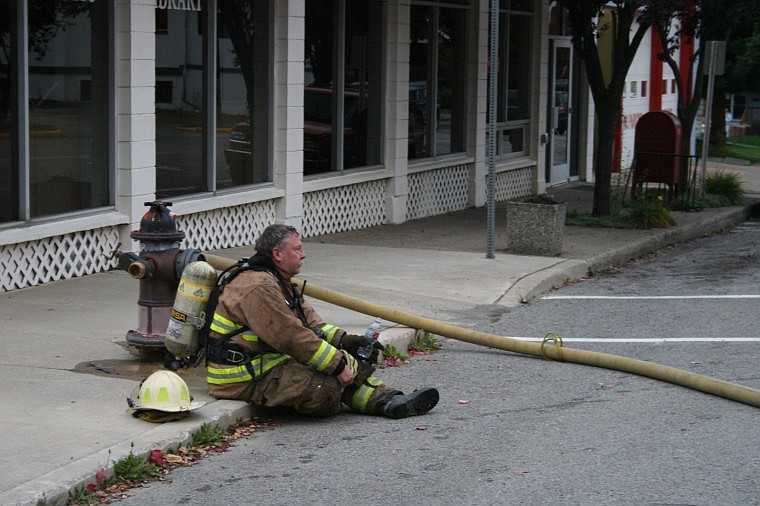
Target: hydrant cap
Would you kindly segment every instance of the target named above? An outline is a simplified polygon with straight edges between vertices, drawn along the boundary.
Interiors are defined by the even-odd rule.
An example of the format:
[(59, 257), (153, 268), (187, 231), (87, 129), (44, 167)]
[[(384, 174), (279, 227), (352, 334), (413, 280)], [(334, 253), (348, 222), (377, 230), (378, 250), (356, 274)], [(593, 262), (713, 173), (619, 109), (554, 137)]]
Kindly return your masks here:
[(154, 201), (156, 202), (147, 202), (144, 204), (150, 207), (141, 220), (140, 229), (131, 233), (129, 237), (141, 241), (152, 241), (156, 242), (173, 241), (180, 241), (185, 238), (185, 233), (177, 230), (174, 216), (168, 208), (172, 203), (169, 202)]

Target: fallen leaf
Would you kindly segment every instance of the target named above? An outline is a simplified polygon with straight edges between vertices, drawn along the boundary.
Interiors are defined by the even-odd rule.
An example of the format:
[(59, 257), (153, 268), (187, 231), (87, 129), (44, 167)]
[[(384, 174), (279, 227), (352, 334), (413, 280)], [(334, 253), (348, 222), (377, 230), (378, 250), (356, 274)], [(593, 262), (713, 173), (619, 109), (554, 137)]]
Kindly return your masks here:
[(465, 400), (461, 399), (457, 402), (460, 404), (469, 404), (470, 402), (470, 400)]
[(172, 454), (166, 454), (164, 457), (166, 461), (170, 462), (171, 463), (182, 463), (184, 460), (184, 458), (178, 455)]
[(157, 449), (155, 449), (151, 451), (151, 453), (150, 460), (154, 463), (159, 466), (163, 465), (166, 461), (166, 460), (161, 451)]

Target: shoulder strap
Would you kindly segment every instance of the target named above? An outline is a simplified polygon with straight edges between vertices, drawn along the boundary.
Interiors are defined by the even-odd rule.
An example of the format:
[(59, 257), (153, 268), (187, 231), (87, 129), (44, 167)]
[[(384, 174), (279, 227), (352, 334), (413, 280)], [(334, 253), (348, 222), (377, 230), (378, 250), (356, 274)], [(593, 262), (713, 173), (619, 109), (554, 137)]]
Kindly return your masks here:
[[(192, 366), (197, 368), (207, 355), (207, 348), (211, 345), (210, 334), (210, 329), (219, 298), (225, 286), (235, 278), (240, 273), (251, 268), (247, 258), (244, 258), (226, 269), (218, 276), (214, 287), (210, 293), (203, 316), (203, 326), (199, 329), (198, 336), (198, 341), (199, 345), (197, 353), (193, 361)], [(244, 327), (225, 337), (224, 341), (246, 330), (246, 327)], [(214, 343), (217, 345), (222, 343)]]

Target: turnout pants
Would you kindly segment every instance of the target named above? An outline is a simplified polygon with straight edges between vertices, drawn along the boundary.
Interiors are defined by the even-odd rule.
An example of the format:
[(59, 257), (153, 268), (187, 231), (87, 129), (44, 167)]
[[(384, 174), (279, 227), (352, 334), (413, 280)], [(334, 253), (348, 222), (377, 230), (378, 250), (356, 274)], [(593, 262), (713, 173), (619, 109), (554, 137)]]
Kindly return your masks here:
[(288, 362), (276, 367), (243, 392), (239, 398), (246, 399), (250, 388), (253, 388), (251, 402), (258, 406), (268, 408), (282, 407), (290, 408), (299, 413), (312, 416), (324, 416), (335, 415), (341, 411), (343, 403), (355, 411), (367, 414), (376, 414), (378, 403), (399, 392), (390, 389), (377, 378), (371, 375), (359, 385), (352, 385), (342, 388), (335, 377), (317, 372), (307, 366), (294, 362)]

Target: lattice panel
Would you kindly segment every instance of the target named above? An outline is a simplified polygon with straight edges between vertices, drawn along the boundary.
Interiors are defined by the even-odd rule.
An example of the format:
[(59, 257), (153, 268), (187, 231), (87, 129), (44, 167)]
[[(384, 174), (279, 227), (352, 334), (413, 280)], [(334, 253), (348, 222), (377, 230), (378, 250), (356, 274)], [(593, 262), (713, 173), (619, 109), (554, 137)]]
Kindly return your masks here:
[(38, 285), (54, 281), (107, 271), (117, 266), (117, 259), (109, 258), (119, 243), (118, 227), (114, 226), (50, 237), (38, 240), (0, 246), (0, 279), (2, 291), (9, 291)]
[(242, 205), (216, 209), (204, 212), (190, 214), (176, 217), (178, 229), (184, 231), (186, 235), (180, 246), (184, 249), (196, 249), (203, 251), (250, 245), (254, 243), (260, 232), (269, 225), (275, 223), (275, 200), (269, 200)]
[(521, 197), (533, 195), (533, 173), (534, 167), (525, 167), (519, 169), (506, 171), (496, 174), (495, 197), (495, 201), (506, 201)]
[(468, 202), (468, 178), (469, 170), (467, 165), (458, 165), (409, 175), (409, 193), (406, 218), (409, 220), (438, 215), (467, 208)]
[(386, 211), (385, 207), (386, 185), (385, 180), (377, 180), (368, 182), (311, 192), (304, 194), (304, 215), (302, 236), (309, 237), (331, 233), (362, 229), (386, 223)]

